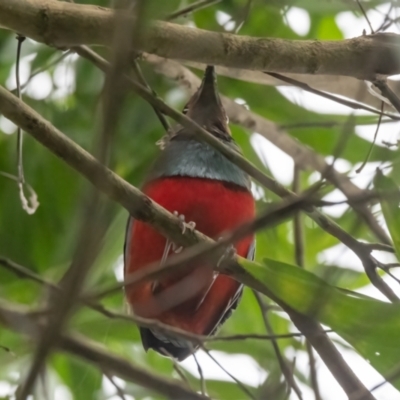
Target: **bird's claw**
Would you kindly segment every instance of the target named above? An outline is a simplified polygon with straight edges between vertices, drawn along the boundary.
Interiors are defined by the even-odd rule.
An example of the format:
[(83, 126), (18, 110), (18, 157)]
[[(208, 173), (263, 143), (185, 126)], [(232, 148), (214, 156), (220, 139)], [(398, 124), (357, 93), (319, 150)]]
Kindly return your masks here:
[[(218, 267), (225, 261), (231, 259), (237, 254), (236, 249), (233, 244), (229, 244), (225, 250), (225, 251), (219, 259), (217, 263), (217, 267)], [(223, 238), (221, 237), (217, 240), (222, 240)]]
[[(182, 233), (183, 234), (188, 230), (192, 232), (195, 230), (196, 224), (194, 221), (185, 222), (185, 215), (183, 214), (179, 214), (179, 212), (174, 210), (173, 214), (178, 217), (180, 221), (180, 225)], [(178, 246), (174, 243), (172, 246), (174, 253), (179, 253), (183, 250), (183, 246)]]

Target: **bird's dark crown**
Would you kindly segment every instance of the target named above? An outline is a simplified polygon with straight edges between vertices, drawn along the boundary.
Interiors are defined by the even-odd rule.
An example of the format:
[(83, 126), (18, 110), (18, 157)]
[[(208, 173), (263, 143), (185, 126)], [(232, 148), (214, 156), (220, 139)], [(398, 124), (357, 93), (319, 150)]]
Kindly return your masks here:
[(188, 117), (192, 118), (195, 122), (217, 137), (223, 140), (230, 141), (231, 139), (231, 133), (228, 125), (228, 121), (226, 113), (221, 101), (218, 91), (217, 82), (214, 66), (207, 66), (201, 85), (194, 95), (190, 99), (183, 111)]

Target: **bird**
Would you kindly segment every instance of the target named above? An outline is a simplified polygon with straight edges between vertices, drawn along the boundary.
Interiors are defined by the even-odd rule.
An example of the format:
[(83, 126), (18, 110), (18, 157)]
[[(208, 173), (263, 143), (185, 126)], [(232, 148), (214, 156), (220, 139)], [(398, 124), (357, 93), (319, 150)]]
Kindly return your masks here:
[[(255, 203), (251, 190), (251, 181), (247, 174), (218, 151), (198, 138), (188, 128), (178, 125), (165, 143), (142, 186), (143, 193), (169, 211), (174, 213), (199, 231), (215, 240), (219, 239), (223, 234), (253, 219), (255, 214)], [(203, 261), (192, 266), (187, 272), (184, 268), (168, 277), (124, 288), (127, 302), (133, 314), (146, 318), (150, 318), (173, 327), (198, 335), (213, 335), (236, 308), (241, 297), (243, 286), (229, 276), (215, 273), (211, 262)], [(241, 152), (230, 132), (228, 119), (218, 92), (217, 80), (214, 66), (207, 66), (200, 86), (188, 102), (182, 112), (234, 151)], [(127, 226), (124, 249), (124, 279), (156, 262), (162, 263), (177, 250), (168, 240), (149, 225), (129, 217)], [(191, 343), (156, 329), (139, 327), (144, 350), (152, 349), (163, 355), (182, 361), (196, 350)], [(238, 255), (254, 259), (255, 241), (252, 234), (233, 244)]]

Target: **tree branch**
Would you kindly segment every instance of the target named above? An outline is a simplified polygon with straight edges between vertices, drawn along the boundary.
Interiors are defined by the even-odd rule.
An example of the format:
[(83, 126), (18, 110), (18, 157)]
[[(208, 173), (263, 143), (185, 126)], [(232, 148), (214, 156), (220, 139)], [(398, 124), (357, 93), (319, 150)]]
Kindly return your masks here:
[[(310, 169), (315, 170), (321, 173), (345, 194), (347, 198), (362, 196), (366, 193), (349, 180), (346, 175), (340, 173), (330, 166), (322, 156), (316, 153), (296, 140), (272, 122), (246, 109), (229, 98), (222, 96), (222, 101), (230, 121), (246, 128), (253, 132), (259, 133), (278, 147), (287, 154), (292, 157), (296, 165), (305, 170)], [(192, 93), (199, 87), (200, 81), (197, 76), (177, 62), (160, 58), (155, 56), (145, 56), (146, 60), (155, 65), (157, 71), (185, 87)], [(353, 206), (360, 216), (380, 240), (386, 244), (391, 245), (391, 241), (385, 232), (373, 216), (367, 206), (363, 205), (359, 206)], [(288, 194), (288, 191), (281, 185), (268, 185), (269, 189), (280, 196)]]
[(206, 236), (196, 231), (187, 230), (182, 234), (181, 220), (158, 205), (137, 189), (101, 164), (91, 155), (63, 134), (33, 110), (14, 96), (0, 85), (0, 110), (5, 117), (15, 122), (56, 155), (63, 160), (71, 167), (84, 176), (100, 190), (114, 200), (120, 203), (136, 219), (148, 223), (161, 233), (180, 245), (187, 246), (201, 241), (208, 240)]
[[(102, 165), (89, 154), (65, 136), (39, 115), (5, 89), (0, 86), (0, 110), (5, 116), (21, 126), (25, 130), (92, 182), (97, 188), (122, 205), (131, 212), (132, 216), (148, 223), (171, 239), (182, 245), (190, 245), (199, 240), (210, 243), (210, 239), (196, 231), (183, 234), (179, 224), (180, 220), (146, 197), (137, 189), (131, 186)], [(330, 368), (335, 377), (348, 394), (365, 389), (349, 368), (343, 369), (343, 365), (347, 366), (326, 335), (323, 344), (319, 351), (322, 358), (328, 360), (332, 364)], [(233, 267), (221, 272), (230, 273), (234, 278), (271, 297), (279, 304), (292, 312), (284, 303), (269, 293), (265, 286), (243, 270), (238, 264), (230, 263)], [(288, 199), (286, 209), (280, 205), (283, 216), (294, 207), (301, 205), (301, 197)], [(161, 271), (149, 268), (141, 279), (151, 279), (151, 273), (161, 273)], [(214, 251), (224, 244), (221, 242), (209, 247)], [(188, 250), (188, 254), (194, 250), (205, 253), (204, 249), (198, 247)], [(297, 314), (297, 318), (305, 323), (310, 319)], [(316, 333), (310, 328), (307, 332), (307, 337)], [(279, 213), (275, 213), (273, 219), (269, 222), (273, 223), (274, 218), (280, 218)], [(247, 226), (244, 228), (254, 231), (256, 227)], [(186, 256), (177, 254), (174, 259)], [(249, 234), (242, 231), (233, 234)], [(373, 397), (365, 397), (365, 399), (373, 399)], [(346, 369), (346, 375), (341, 374)], [(163, 266), (165, 272), (167, 264)]]
[[(211, 32), (170, 23), (158, 21), (149, 25), (137, 50), (145, 51), (165, 57), (252, 70), (287, 73), (323, 74), (352, 76), (362, 79), (368, 79), (376, 74), (391, 75), (400, 73), (400, 60), (398, 55), (400, 47), (400, 36), (392, 33), (379, 33), (342, 41), (288, 40), (269, 38), (258, 38)], [(0, 5), (0, 25), (18, 32), (33, 39), (58, 47), (68, 47), (85, 44), (110, 45), (113, 35), (114, 26), (113, 13), (108, 9), (96, 6), (75, 4), (50, 0), (1, 0)]]
[[(5, 116), (21, 127), (54, 153), (65, 161), (73, 168), (83, 175), (97, 187), (128, 210), (134, 218), (148, 223), (164, 235), (176, 243), (184, 246), (191, 245), (200, 241), (207, 241), (207, 237), (196, 231), (187, 230), (182, 236), (180, 220), (153, 202), (146, 196), (106, 168), (85, 151), (61, 133), (52, 125), (6, 90), (0, 87), (0, 109)], [(271, 190), (283, 197), (295, 195), (253, 166), (237, 153), (228, 148), (215, 138), (184, 115), (172, 109), (156, 98), (146, 89), (132, 80), (128, 80), (142, 95), (147, 100), (175, 118), (181, 123), (200, 135), (201, 139), (206, 139), (209, 144), (215, 147), (235, 163), (258, 179)], [(385, 295), (393, 301), (397, 300), (396, 296), (375, 271), (374, 264), (371, 260), (370, 255), (358, 241), (321, 213), (314, 207), (305, 211), (323, 228), (348, 246), (361, 258), (365, 269), (373, 284)]]
[[(122, 379), (142, 386), (152, 391), (155, 391), (171, 399), (192, 400), (207, 400), (209, 397), (198, 394), (190, 390), (184, 386), (178, 381), (169, 380), (163, 377), (144, 370), (132, 364), (128, 361), (111, 353), (100, 346), (81, 337), (75, 336), (69, 336), (61, 335), (56, 347), (66, 352), (74, 355), (92, 364), (96, 367)], [(20, 309), (0, 303), (0, 323), (17, 332), (35, 339), (39, 337), (40, 333), (43, 328), (27, 313)]]

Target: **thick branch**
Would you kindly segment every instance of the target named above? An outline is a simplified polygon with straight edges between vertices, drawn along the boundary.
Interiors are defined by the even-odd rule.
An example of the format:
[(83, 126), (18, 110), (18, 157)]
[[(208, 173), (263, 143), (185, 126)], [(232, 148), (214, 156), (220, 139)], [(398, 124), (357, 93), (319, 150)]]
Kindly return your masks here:
[[(365, 79), (370, 78), (376, 74), (391, 75), (400, 73), (400, 61), (399, 57), (400, 41), (399, 35), (388, 33), (381, 33), (340, 41), (304, 41), (269, 38), (257, 38), (212, 32), (159, 21), (149, 25), (144, 35), (138, 50), (149, 52), (165, 57), (252, 70), (288, 73), (343, 75)], [(69, 47), (84, 44), (110, 45), (113, 35), (114, 23), (110, 10), (96, 6), (82, 5), (51, 0), (1, 0), (0, 5), (0, 25), (41, 42), (60, 47)]]

